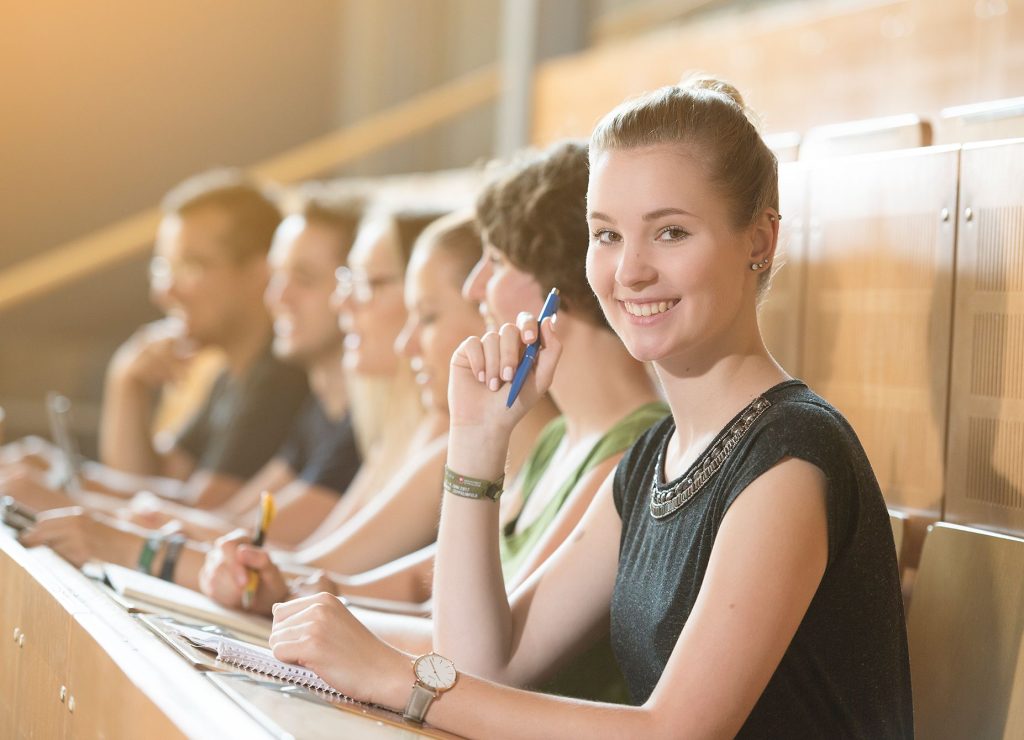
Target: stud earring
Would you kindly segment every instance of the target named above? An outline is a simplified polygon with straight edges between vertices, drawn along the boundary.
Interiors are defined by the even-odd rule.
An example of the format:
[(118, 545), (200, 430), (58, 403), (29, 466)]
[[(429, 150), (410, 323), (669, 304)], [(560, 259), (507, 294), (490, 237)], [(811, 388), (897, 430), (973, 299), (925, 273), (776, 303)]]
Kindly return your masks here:
[(757, 271), (764, 268), (768, 266), (770, 260), (767, 256), (765, 259), (758, 263), (752, 263), (749, 268), (753, 271)]

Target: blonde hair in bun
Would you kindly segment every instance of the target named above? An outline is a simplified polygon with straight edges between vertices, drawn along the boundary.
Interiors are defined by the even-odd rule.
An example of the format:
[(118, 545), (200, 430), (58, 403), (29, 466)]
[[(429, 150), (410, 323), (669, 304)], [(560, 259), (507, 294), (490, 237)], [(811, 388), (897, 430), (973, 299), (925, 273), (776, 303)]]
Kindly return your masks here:
[(590, 146), (591, 158), (603, 150), (625, 149), (666, 144), (683, 144), (692, 148), (705, 166), (712, 182), (730, 202), (735, 225), (740, 228), (750, 225), (768, 208), (778, 209), (778, 161), (758, 133), (755, 114), (745, 105), (742, 95), (731, 83), (706, 75), (692, 75), (676, 85), (663, 87), (622, 103), (602, 118), (592, 134)]

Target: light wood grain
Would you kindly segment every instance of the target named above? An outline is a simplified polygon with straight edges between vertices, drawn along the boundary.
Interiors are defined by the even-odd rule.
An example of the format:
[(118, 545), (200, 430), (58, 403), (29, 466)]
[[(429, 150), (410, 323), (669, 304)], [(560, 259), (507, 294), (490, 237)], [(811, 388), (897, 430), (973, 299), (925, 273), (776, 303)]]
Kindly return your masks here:
[(949, 106), (1021, 95), (1024, 76), (1024, 55), (1020, 54), (1020, 39), (1024, 37), (1024, 13), (1016, 3), (978, 3), (959, 0), (904, 0), (872, 3), (767, 3), (762, 10), (725, 14), (662, 30), (547, 63), (540, 68), (535, 85), (533, 139), (541, 144), (567, 136), (587, 136), (598, 119), (625, 98), (678, 81), (686, 72), (704, 71), (733, 81), (761, 116), (766, 132), (805, 131), (813, 126), (915, 112), (931, 120)]
[(1024, 620), (1024, 540), (946, 524), (936, 524), (927, 535), (908, 617), (909, 641), (917, 736), (924, 738), (1002, 738), (1008, 715)]
[(948, 476), (946, 490), (946, 518), (952, 521), (983, 524), (1014, 533), (1024, 533), (1024, 323), (1024, 167), (1024, 140), (1002, 144), (965, 146), (962, 155), (955, 317), (950, 402)]
[(938, 519), (941, 511), (952, 298), (952, 287), (958, 148), (940, 147), (907, 152), (840, 159), (813, 164), (808, 181), (810, 225), (807, 256), (802, 371), (808, 383), (846, 415), (860, 437), (889, 505)]

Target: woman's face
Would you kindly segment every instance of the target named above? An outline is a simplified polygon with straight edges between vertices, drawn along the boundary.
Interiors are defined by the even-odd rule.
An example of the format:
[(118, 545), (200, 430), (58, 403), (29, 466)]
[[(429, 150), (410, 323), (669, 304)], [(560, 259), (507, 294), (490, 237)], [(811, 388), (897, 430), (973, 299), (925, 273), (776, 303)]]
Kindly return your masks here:
[(679, 371), (692, 372), (706, 360), (728, 354), (737, 335), (736, 328), (755, 318), (758, 273), (749, 269), (759, 242), (763, 244), (764, 229), (735, 230), (730, 219), (729, 204), (710, 183), (692, 152), (682, 145), (658, 145), (650, 147), (594, 152), (588, 194), (588, 226), (591, 234), (587, 262), (588, 279), (611, 325), (632, 355), (641, 361), (680, 362)]
[(402, 293), (403, 271), (397, 244), (397, 234), (390, 219), (376, 219), (361, 227), (349, 256), (348, 267), (339, 269), (334, 303), (339, 315), (339, 324), (345, 335), (345, 366), (357, 373), (365, 375), (391, 375), (398, 368), (398, 358), (394, 351), (394, 342), (407, 318)]
[(514, 323), (519, 313), (526, 310), (538, 316), (545, 300), (545, 293), (533, 275), (514, 266), (502, 252), (487, 242), (485, 237), (483, 254), (467, 278), (463, 287), (463, 294), (466, 299), (478, 304), (488, 329), (495, 329), (506, 323)]
[(405, 286), (405, 302), (408, 314), (408, 319), (396, 343), (396, 350), (409, 358), (416, 373), (416, 380), (422, 390), (423, 403), (429, 409), (447, 410), (447, 390), (451, 358), (458, 346), (466, 337), (481, 334), (485, 326), (476, 305), (462, 296), (461, 285), (465, 272), (458, 261), (441, 249), (429, 245), (415, 250), (406, 275)]
[(330, 307), (331, 296), (335, 286), (334, 273), (339, 263), (338, 235), (325, 225), (306, 221), (302, 216), (292, 215), (283, 221), (276, 231), (268, 259), (271, 272), (264, 299), (274, 321), (274, 351), (280, 357), (303, 363), (313, 362), (326, 355), (334, 355), (341, 345), (342, 337), (338, 329), (337, 320)]

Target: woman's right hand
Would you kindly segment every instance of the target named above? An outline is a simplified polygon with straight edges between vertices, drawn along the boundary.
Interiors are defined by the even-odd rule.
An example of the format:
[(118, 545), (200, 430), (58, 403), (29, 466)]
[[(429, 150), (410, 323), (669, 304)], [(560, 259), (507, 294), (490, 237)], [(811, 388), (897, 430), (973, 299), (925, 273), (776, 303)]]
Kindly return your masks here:
[(249, 536), (241, 529), (217, 540), (207, 556), (199, 575), (200, 590), (216, 602), (228, 607), (242, 609), (242, 596), (249, 579), (250, 572), (255, 571), (259, 576), (259, 583), (250, 611), (270, 615), (273, 604), (290, 599), (290, 592), (281, 572), (271, 559), (267, 551), (251, 545)]
[(472, 336), (463, 341), (452, 357), (448, 394), (452, 432), (459, 428), (478, 429), (487, 434), (498, 432), (508, 435), (518, 422), (549, 389), (561, 351), (561, 345), (555, 330), (555, 317), (545, 319), (539, 329), (542, 342), (534, 367), (527, 376), (513, 406), (507, 409), (506, 404), (513, 376), (526, 349), (536, 339), (538, 328), (536, 317), (523, 311), (515, 324), (506, 323), (497, 331), (488, 332), (481, 337)]

